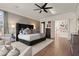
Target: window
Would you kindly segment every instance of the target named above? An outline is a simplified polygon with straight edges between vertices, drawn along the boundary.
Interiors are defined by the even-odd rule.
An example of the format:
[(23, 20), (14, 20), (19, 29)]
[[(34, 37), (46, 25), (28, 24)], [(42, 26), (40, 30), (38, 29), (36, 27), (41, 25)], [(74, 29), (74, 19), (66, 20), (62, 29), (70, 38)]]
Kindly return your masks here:
[(2, 11), (0, 11), (0, 35), (3, 35), (4, 33), (4, 12)]

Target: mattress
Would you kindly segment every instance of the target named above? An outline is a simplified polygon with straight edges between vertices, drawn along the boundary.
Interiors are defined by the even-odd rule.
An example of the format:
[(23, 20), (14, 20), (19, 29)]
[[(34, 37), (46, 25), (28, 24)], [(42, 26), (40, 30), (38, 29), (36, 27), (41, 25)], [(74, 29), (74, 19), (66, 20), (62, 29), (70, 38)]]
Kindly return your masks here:
[(35, 34), (29, 34), (23, 35), (25, 34), (19, 34), (18, 37), (20, 39), (27, 40), (25, 41), (30, 41), (37, 40), (45, 36), (41, 35), (43, 34), (37, 33)]

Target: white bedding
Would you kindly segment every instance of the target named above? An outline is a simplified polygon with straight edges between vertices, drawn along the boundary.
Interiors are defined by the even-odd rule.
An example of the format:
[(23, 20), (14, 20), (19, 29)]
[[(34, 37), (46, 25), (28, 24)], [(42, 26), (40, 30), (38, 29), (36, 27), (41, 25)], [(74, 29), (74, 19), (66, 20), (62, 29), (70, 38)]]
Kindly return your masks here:
[(25, 34), (27, 35), (23, 34), (19, 34), (18, 37), (20, 39), (26, 40), (27, 41), (31, 41), (39, 39), (44, 37), (44, 35), (39, 33), (35, 33), (37, 34)]

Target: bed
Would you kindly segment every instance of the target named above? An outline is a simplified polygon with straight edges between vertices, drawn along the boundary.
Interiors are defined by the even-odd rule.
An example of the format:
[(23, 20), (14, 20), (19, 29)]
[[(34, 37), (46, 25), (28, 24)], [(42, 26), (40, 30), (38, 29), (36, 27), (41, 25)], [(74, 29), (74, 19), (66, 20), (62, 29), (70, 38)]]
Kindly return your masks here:
[(44, 34), (40, 33), (28, 34), (23, 34), (19, 33), (19, 32), (22, 27), (24, 29), (28, 27), (29, 29), (33, 29), (33, 25), (21, 24), (17, 23), (16, 26), (16, 41), (19, 41), (27, 45), (31, 46), (43, 41), (46, 40), (45, 34), (43, 33)]
[(43, 38), (45, 36), (43, 34), (37, 33), (35, 34), (29, 34), (23, 35), (25, 34), (20, 34), (19, 33), (18, 38), (21, 39), (31, 42), (30, 41), (38, 40), (39, 38)]

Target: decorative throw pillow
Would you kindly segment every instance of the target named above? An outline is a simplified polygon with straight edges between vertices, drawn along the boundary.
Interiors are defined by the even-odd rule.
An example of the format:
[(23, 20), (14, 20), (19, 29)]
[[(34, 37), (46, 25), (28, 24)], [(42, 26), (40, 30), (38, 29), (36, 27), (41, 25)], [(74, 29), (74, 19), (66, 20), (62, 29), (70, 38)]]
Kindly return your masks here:
[(23, 30), (23, 34), (31, 34), (31, 30), (28, 28), (27, 28)]
[(10, 50), (9, 51), (5, 45), (0, 51), (0, 56), (6, 56)]
[(20, 52), (17, 48), (13, 48), (7, 55), (8, 56), (17, 56), (21, 53)]
[(10, 45), (5, 45), (8, 50), (12, 50), (14, 48)]
[(21, 28), (21, 31), (20, 29), (19, 34), (23, 34), (23, 30), (25, 29)]
[(27, 32), (27, 28), (23, 30), (23, 34), (29, 34)]
[(5, 41), (4, 40), (0, 40), (0, 45), (5, 45)]

